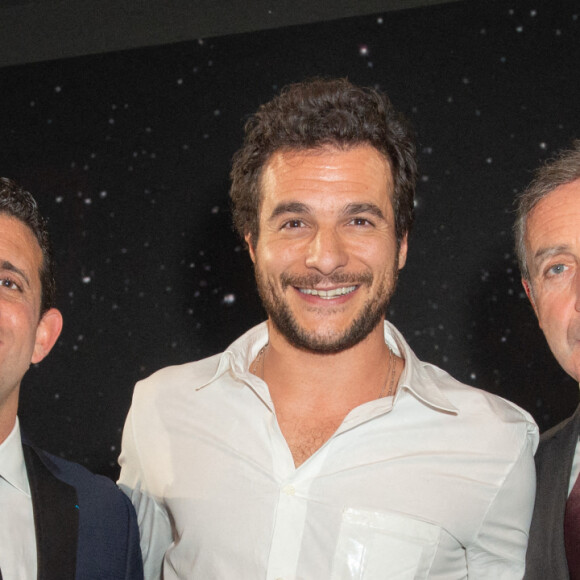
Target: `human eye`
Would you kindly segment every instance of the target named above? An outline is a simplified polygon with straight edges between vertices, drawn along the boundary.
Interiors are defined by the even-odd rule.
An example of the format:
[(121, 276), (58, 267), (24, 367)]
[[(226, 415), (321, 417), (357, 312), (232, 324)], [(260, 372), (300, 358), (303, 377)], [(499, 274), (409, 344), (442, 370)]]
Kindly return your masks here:
[(369, 219), (362, 217), (354, 217), (349, 221), (349, 225), (364, 227), (372, 226), (373, 224)]
[(282, 224), (282, 229), (292, 229), (304, 227), (304, 225), (305, 225), (303, 221), (299, 219), (290, 219), (292, 220), (288, 220)]
[(568, 270), (568, 266), (565, 265), (561, 263), (557, 263), (559, 264), (554, 264), (549, 266), (546, 271), (546, 276), (549, 277), (554, 277), (558, 276), (562, 274)]
[(22, 291), (22, 289), (20, 285), (9, 277), (0, 277), (0, 287), (15, 291)]

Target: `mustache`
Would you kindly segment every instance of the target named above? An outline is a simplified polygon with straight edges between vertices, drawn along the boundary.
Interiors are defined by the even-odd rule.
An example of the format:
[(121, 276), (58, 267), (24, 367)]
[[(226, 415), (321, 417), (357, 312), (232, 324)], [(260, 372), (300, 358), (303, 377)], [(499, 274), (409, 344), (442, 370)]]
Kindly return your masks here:
[(322, 284), (326, 286), (335, 285), (346, 285), (350, 286), (361, 285), (371, 286), (374, 278), (373, 273), (367, 272), (361, 273), (334, 273), (328, 276), (317, 274), (311, 274), (302, 276), (298, 276), (286, 273), (280, 274), (280, 280), (283, 290), (290, 286), (302, 288), (315, 287)]

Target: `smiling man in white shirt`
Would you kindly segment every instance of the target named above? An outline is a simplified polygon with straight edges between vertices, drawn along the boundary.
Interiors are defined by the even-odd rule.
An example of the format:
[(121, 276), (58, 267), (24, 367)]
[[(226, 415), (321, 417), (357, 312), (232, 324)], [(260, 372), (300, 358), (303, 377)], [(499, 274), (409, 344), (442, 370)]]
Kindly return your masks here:
[(244, 145), (234, 157), (231, 189), (236, 227), (248, 246), (268, 321), (248, 331), (221, 354), (198, 362), (165, 369), (137, 385), (124, 432), (120, 484), (137, 508), (147, 578), (307, 580), (463, 578), (522, 579), (527, 538), (535, 490), (533, 459), (538, 431), (530, 415), (503, 399), (461, 384), (441, 370), (418, 360), (399, 332), (384, 318), (398, 275), (407, 258), (408, 234), (412, 224), (416, 168), (415, 147), (405, 122), (382, 93), (340, 80), (314, 80), (290, 86), (248, 120)]

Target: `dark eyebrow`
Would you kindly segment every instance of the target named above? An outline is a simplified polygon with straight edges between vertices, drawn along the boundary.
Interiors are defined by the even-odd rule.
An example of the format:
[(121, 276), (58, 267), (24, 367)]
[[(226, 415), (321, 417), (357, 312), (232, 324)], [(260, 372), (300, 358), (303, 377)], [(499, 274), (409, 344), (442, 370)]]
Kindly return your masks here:
[(30, 287), (30, 282), (26, 274), (22, 270), (11, 263), (11, 262), (5, 260), (0, 263), (0, 269), (15, 273), (22, 277), (28, 287)]
[(380, 219), (385, 219), (382, 210), (376, 205), (372, 203), (352, 203), (348, 204), (343, 213), (348, 216), (352, 215), (356, 215), (362, 213), (369, 213)]
[(276, 206), (273, 211), (269, 219), (273, 219), (280, 215), (287, 213), (304, 214), (311, 213), (307, 205), (299, 202), (289, 202), (287, 203), (281, 203)]

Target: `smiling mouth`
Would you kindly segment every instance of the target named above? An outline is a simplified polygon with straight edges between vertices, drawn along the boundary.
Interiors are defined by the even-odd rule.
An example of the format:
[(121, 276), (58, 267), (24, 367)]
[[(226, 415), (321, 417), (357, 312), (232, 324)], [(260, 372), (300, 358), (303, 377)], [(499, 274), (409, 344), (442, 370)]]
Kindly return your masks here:
[(346, 287), (341, 287), (329, 290), (320, 290), (308, 288), (298, 288), (299, 292), (309, 295), (317, 296), (324, 299), (333, 299), (345, 295), (352, 293), (353, 291), (357, 289), (357, 286), (350, 286)]

